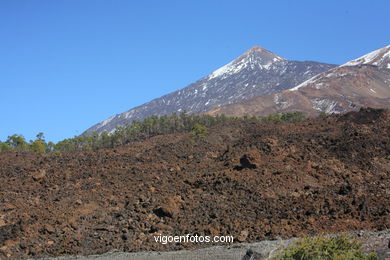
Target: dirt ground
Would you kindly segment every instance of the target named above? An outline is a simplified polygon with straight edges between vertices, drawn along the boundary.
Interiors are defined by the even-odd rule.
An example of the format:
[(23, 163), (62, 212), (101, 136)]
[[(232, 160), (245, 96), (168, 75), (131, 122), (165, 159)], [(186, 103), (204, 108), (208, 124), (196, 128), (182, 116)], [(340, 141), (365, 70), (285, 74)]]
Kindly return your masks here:
[(390, 115), (388, 111), (367, 109), (363, 111), (306, 120), (295, 123), (262, 123), (250, 120), (225, 123), (208, 129), (207, 138), (196, 138), (190, 134), (175, 134), (155, 137), (141, 143), (136, 143), (115, 149), (57, 155), (11, 152), (0, 154), (0, 257), (13, 259), (46, 256), (99, 254), (111, 251), (133, 252), (151, 250), (163, 251), (206, 247), (212, 244), (173, 243), (165, 245), (153, 241), (156, 234), (171, 235), (197, 234), (202, 235), (233, 235), (236, 242), (252, 242), (279, 237), (285, 238), (344, 231), (369, 230), (375, 231), (390, 229)]

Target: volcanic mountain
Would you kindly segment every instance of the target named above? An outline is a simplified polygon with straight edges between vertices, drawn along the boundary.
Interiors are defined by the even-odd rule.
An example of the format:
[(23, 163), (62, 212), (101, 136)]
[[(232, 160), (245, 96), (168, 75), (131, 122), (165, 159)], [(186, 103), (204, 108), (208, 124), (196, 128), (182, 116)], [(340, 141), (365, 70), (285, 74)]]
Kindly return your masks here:
[(289, 89), (320, 73), (336, 67), (333, 65), (310, 61), (291, 61), (281, 57), (261, 47), (253, 47), (235, 60), (211, 73), (211, 74), (184, 88), (153, 100), (140, 106), (131, 109), (123, 113), (115, 115), (89, 128), (85, 133), (89, 134), (95, 131), (99, 133), (105, 132), (113, 132), (117, 126), (121, 126), (136, 120), (142, 120), (147, 117), (153, 115), (159, 116), (184, 111), (188, 113), (202, 113), (223, 105), (241, 102), (262, 95), (268, 95)]
[(291, 89), (264, 96), (259, 96), (241, 103), (233, 104), (212, 109), (208, 113), (213, 115), (222, 113), (227, 115), (236, 116), (245, 114), (254, 115), (263, 115), (282, 112), (293, 111), (299, 111), (304, 112), (309, 115), (314, 115), (321, 112), (330, 113), (340, 113), (352, 110), (356, 110), (361, 107), (390, 108), (390, 45), (356, 59), (317, 75)]

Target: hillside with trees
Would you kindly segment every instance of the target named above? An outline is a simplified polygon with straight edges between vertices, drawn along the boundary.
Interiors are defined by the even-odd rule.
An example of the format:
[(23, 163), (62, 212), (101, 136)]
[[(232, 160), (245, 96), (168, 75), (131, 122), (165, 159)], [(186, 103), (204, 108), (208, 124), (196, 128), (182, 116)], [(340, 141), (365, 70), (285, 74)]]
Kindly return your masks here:
[(117, 127), (115, 131), (111, 134), (104, 132), (99, 135), (96, 131), (91, 135), (83, 135), (65, 139), (56, 143), (46, 141), (43, 133), (38, 133), (35, 140), (26, 141), (23, 135), (17, 134), (11, 135), (3, 142), (0, 141), (0, 152), (12, 150), (26, 152), (28, 151), (42, 153), (56, 153), (82, 151), (93, 151), (105, 148), (112, 148), (124, 145), (133, 142), (142, 141), (154, 136), (167, 134), (188, 132), (192, 131), (198, 136), (203, 136), (207, 128), (223, 122), (239, 120), (258, 120), (265, 123), (270, 121), (291, 122), (301, 120), (305, 118), (304, 114), (297, 112), (289, 112), (261, 117), (250, 117), (246, 116), (240, 117), (228, 117), (222, 114), (218, 116), (189, 114), (183, 113), (160, 116), (151, 116), (142, 121), (134, 121), (129, 125)]

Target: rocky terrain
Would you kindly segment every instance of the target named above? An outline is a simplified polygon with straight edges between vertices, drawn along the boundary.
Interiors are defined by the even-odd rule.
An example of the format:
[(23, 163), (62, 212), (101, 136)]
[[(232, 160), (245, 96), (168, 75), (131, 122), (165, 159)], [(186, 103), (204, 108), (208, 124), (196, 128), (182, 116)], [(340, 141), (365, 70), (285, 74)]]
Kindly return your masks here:
[(215, 108), (207, 113), (214, 115), (217, 114), (224, 114), (234, 116), (239, 116), (244, 114), (255, 115), (268, 115), (266, 114), (294, 111), (300, 111), (310, 115), (317, 115), (321, 112), (330, 113), (342, 113), (353, 110), (357, 110), (362, 107), (390, 108), (390, 46), (386, 46), (340, 66), (319, 74), (289, 90), (282, 91), (269, 95), (259, 96), (249, 100)]
[(168, 251), (213, 246), (209, 244), (176, 243), (163, 245), (155, 242), (153, 236), (157, 234), (172, 235), (192, 234), (207, 235), (233, 235), (236, 242), (258, 242), (266, 239), (298, 237), (306, 234), (333, 233), (344, 231), (370, 230), (375, 231), (390, 229), (390, 112), (385, 110), (364, 109), (358, 112), (314, 118), (294, 123), (262, 123), (252, 120), (227, 122), (210, 128), (205, 138), (193, 136), (189, 133), (157, 136), (143, 142), (130, 144), (116, 149), (53, 155), (45, 155), (33, 153), (5, 152), (0, 154), (0, 257), (6, 259), (33, 258), (47, 256), (100, 254), (112, 251), (134, 252), (143, 251)]
[[(250, 243), (244, 243), (222, 246), (215, 246), (192, 250), (185, 250), (162, 252), (160, 251), (126, 253), (122, 252), (111, 252), (100, 255), (80, 256), (67, 256), (45, 259), (48, 260), (67, 260), (72, 259), (87, 260), (91, 259), (100, 260), (183, 260), (269, 260), (280, 254), (284, 249), (297, 241), (296, 237), (284, 240), (283, 239), (269, 240), (264, 240), (260, 242)], [(390, 238), (390, 230), (383, 230), (385, 231), (373, 232), (363, 231), (346, 233), (353, 239), (356, 240), (362, 244), (362, 250), (366, 252), (375, 252), (380, 260), (388, 260), (390, 257), (390, 249), (388, 245)], [(331, 234), (328, 236), (333, 236), (336, 234)]]
[(89, 128), (84, 134), (90, 134), (95, 131), (99, 133), (105, 132), (113, 132), (117, 126), (122, 126), (136, 120), (140, 121), (151, 115), (169, 115), (175, 112), (202, 113), (216, 107), (228, 104), (240, 102), (259, 96), (272, 94), (284, 90), (292, 88), (298, 85), (311, 77), (335, 67), (335, 65), (328, 64), (310, 61), (291, 61), (277, 55), (261, 47), (255, 46), (230, 63), (218, 69), (209, 75), (184, 88), (155, 99), (140, 106), (131, 109), (123, 113), (115, 115)]

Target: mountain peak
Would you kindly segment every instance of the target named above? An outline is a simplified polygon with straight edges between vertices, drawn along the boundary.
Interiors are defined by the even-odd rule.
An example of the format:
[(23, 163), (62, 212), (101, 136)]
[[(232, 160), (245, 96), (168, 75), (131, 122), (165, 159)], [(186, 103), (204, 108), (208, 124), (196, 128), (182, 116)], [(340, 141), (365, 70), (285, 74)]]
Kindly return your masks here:
[(269, 52), (268, 50), (260, 46), (253, 46), (253, 47), (249, 49), (246, 53), (257, 52)]
[(252, 47), (243, 54), (243, 55), (248, 54), (256, 54), (263, 53), (263, 54), (265, 53), (272, 54), (276, 56), (278, 56), (267, 49), (263, 47), (259, 46), (254, 46)]
[(271, 58), (271, 57), (274, 58), (283, 59), (283, 58), (262, 47), (260, 46), (254, 46), (248, 50), (238, 58), (236, 59), (238, 60), (243, 57), (250, 55), (254, 55)]
[(210, 79), (218, 77), (223, 77), (237, 73), (246, 68), (253, 70), (257, 70), (258, 68), (266, 70), (269, 70), (273, 64), (280, 62), (285, 60), (285, 59), (273, 53), (262, 47), (258, 46), (254, 46), (247, 51), (243, 54), (233, 61), (222, 67), (218, 69), (208, 76), (209, 80)]
[(264, 48), (259, 46), (254, 46), (247, 51), (243, 54), (233, 61), (233, 64), (239, 64), (243, 62), (263, 66), (269, 66), (273, 63), (285, 60), (284, 58), (279, 56)]

